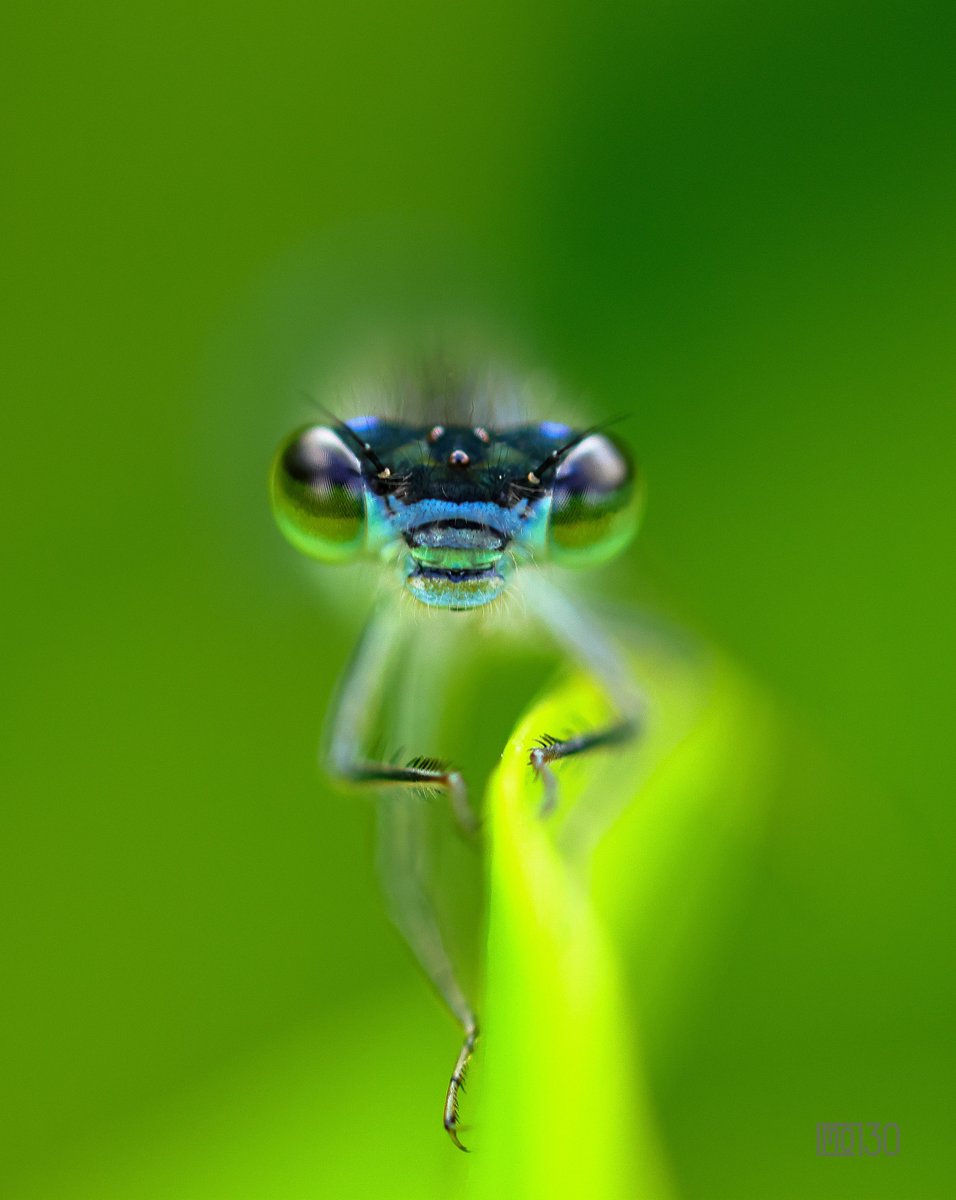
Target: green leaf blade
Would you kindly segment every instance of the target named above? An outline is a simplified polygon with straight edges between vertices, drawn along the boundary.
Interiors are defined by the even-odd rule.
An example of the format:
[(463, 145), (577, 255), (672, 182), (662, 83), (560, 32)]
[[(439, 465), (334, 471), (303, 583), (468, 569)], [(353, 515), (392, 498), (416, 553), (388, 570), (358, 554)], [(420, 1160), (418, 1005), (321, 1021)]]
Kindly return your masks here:
[[(557, 824), (538, 816), (542, 790), (527, 762), (536, 737), (554, 725), (561, 712), (597, 722), (604, 715), (602, 695), (585, 679), (578, 676), (533, 707), (515, 731), (489, 789), (490, 836), (488, 956), (483, 1073), (476, 1150), (489, 1149), (476, 1157), (475, 1174), (483, 1195), (515, 1195), (529, 1198), (583, 1195), (599, 1200), (663, 1199), (671, 1195), (646, 1099), (640, 1093), (633, 1020), (628, 1011), (615, 956), (580, 872), (571, 867), (555, 842)], [(584, 784), (567, 771), (562, 779), (562, 804), (571, 804)]]

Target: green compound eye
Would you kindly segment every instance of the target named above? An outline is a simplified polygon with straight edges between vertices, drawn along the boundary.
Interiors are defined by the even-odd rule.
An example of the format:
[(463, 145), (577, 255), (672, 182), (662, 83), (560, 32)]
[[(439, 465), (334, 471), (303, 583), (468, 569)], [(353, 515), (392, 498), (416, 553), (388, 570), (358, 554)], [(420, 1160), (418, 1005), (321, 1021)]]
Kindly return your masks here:
[(635, 472), (622, 447), (605, 434), (592, 434), (577, 445), (561, 462), (555, 475), (548, 532), (548, 542), (553, 560), (565, 566), (589, 567), (606, 561), (621, 551), (636, 532), (641, 508), (641, 492)]
[(325, 562), (339, 562), (356, 556), (364, 546), (366, 529), (364, 488), (360, 461), (334, 430), (323, 426), (312, 426), (298, 431), (280, 446), (271, 468), (270, 491), (273, 512), (280, 530), (292, 545), (305, 554)]

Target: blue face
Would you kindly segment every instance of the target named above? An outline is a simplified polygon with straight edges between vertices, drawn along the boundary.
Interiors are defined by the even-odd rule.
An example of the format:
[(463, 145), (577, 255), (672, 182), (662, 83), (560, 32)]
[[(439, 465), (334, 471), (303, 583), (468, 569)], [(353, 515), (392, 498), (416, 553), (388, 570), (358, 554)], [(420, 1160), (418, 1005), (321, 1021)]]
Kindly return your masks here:
[(407, 591), (426, 606), (462, 611), (487, 605), (502, 594), (514, 570), (533, 559), (551, 557), (573, 565), (591, 565), (617, 552), (635, 530), (639, 493), (629, 459), (619, 445), (604, 433), (578, 432), (554, 422), (500, 429), (459, 425), (424, 427), (371, 418), (300, 430), (281, 446), (272, 468), (272, 501), (279, 528), (301, 551), (326, 561), (341, 561), (366, 551), (398, 559)]

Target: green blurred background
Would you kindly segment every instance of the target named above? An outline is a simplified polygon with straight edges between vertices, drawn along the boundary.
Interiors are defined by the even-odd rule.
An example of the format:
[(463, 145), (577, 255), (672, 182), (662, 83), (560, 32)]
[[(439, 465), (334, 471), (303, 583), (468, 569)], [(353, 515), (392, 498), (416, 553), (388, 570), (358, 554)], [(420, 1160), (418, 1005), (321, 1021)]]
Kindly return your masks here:
[[(765, 692), (786, 728), (760, 834), (736, 871), (726, 923), (698, 942), (692, 987), (675, 971), (673, 1005), (649, 1009), (644, 1029), (651, 1098), (680, 1197), (945, 1197), (956, 1190), (951, 1150), (953, 969), (952, 488), (956, 210), (954, 11), (949, 3), (750, 2), (353, 5), (349, 10), (282, 1), (268, 5), (8, 4), (3, 15), (4, 289), (3, 1013), (3, 1195), (26, 1199), (454, 1195), (466, 1169), (436, 1129), (436, 1103), (455, 1034), (382, 917), (373, 876), (369, 811), (321, 781), (313, 760), (319, 722), (356, 630), (273, 533), (263, 478), (275, 440), (304, 415), (299, 391), (363, 320), (416, 311), (479, 312), (602, 414), (622, 412), (651, 484), (646, 532), (612, 580), (617, 593), (653, 603), (730, 654)], [(896, 1159), (816, 1159), (815, 1124), (824, 1120), (898, 1121), (904, 1149)], [(626, 964), (639, 993), (642, 962)]]

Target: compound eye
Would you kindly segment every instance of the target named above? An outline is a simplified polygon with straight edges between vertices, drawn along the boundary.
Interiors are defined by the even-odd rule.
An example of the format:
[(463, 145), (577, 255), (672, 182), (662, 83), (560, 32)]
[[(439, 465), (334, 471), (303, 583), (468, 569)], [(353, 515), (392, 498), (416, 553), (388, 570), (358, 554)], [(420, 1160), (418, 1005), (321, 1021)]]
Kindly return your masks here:
[(640, 490), (634, 468), (621, 446), (605, 434), (592, 434), (579, 443), (560, 463), (555, 474), (548, 534), (549, 545), (554, 560), (565, 565), (587, 567), (606, 561), (622, 550), (636, 530), (640, 513)]
[(270, 491), (273, 512), (280, 530), (290, 543), (303, 553), (326, 562), (342, 561), (355, 556), (364, 547), (366, 526), (364, 489), (360, 462), (356, 455), (335, 431), (323, 426), (312, 426), (298, 431), (280, 446), (271, 468)]

